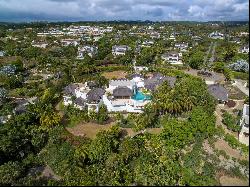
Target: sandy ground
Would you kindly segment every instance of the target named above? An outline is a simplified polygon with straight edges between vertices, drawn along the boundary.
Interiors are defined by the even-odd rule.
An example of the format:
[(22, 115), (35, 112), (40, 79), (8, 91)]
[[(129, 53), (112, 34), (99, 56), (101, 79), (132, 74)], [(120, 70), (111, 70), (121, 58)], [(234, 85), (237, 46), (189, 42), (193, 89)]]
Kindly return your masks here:
[(111, 72), (105, 72), (102, 74), (105, 78), (109, 79), (118, 78), (116, 79), (122, 78), (126, 78), (124, 77), (128, 74), (124, 71), (115, 71)]
[(48, 166), (46, 166), (42, 172), (41, 177), (52, 178), (56, 180), (60, 180), (61, 178), (61, 177), (55, 174), (52, 169)]
[(220, 176), (220, 184), (223, 186), (249, 186), (249, 185), (248, 181), (233, 177), (226, 176), (222, 176), (221, 178)]
[(240, 151), (235, 149), (231, 148), (225, 140), (221, 139), (219, 139), (219, 141), (218, 139), (216, 143), (215, 141), (215, 148), (219, 150), (224, 150), (227, 154), (228, 155), (237, 159), (245, 159), (249, 160), (248, 156), (246, 159), (244, 156), (241, 156)]

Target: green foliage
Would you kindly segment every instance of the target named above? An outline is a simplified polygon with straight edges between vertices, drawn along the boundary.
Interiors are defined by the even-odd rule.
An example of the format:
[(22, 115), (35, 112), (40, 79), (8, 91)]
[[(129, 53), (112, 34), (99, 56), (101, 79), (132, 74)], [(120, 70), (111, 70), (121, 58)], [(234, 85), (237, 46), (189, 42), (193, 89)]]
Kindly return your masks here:
[(16, 162), (9, 162), (0, 166), (0, 184), (3, 185), (8, 185), (15, 184), (17, 179), (23, 174), (23, 169), (20, 163)]
[(246, 146), (246, 145), (239, 142), (233, 135), (227, 134), (226, 134), (224, 138), (225, 142), (226, 140), (230, 146), (235, 149), (241, 149), (242, 152), (247, 155), (249, 154), (249, 146)]
[(226, 125), (228, 129), (233, 131), (235, 132), (239, 132), (241, 127), (240, 126), (238, 123), (239, 119), (236, 117), (235, 117), (227, 112), (224, 112), (222, 116), (223, 118), (222, 123)]
[(203, 66), (204, 60), (204, 53), (200, 51), (198, 51), (196, 52), (190, 56), (189, 65), (191, 68), (195, 69), (199, 69)]

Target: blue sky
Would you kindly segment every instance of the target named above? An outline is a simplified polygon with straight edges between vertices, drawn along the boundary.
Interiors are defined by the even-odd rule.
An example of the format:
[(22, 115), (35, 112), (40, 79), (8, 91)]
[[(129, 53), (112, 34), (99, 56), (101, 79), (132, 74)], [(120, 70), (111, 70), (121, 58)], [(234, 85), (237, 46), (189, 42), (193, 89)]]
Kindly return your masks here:
[(17, 22), (26, 21), (78, 21), (83, 20), (81, 21), (124, 20), (141, 20), (164, 21), (228, 21), (226, 20), (235, 21), (249, 21), (249, 0), (0, 0), (0, 21), (13, 21)]

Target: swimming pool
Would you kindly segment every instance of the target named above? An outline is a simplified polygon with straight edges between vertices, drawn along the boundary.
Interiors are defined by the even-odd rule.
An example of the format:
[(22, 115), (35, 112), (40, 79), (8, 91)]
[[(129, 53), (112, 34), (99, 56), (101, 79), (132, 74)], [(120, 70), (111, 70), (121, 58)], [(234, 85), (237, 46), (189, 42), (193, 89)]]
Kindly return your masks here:
[(138, 91), (137, 92), (133, 97), (134, 100), (150, 100), (151, 98), (151, 96), (143, 94), (142, 92)]

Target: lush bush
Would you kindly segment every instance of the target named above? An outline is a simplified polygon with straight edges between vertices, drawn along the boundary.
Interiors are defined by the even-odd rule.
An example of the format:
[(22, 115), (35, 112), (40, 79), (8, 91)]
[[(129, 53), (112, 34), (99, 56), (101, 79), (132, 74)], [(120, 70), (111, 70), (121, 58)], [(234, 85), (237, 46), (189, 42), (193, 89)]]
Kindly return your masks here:
[(222, 123), (226, 125), (228, 129), (233, 131), (236, 132), (240, 131), (240, 127), (241, 128), (239, 124), (238, 123), (239, 119), (236, 117), (235, 117), (227, 112), (224, 112), (222, 116), (223, 118)]

